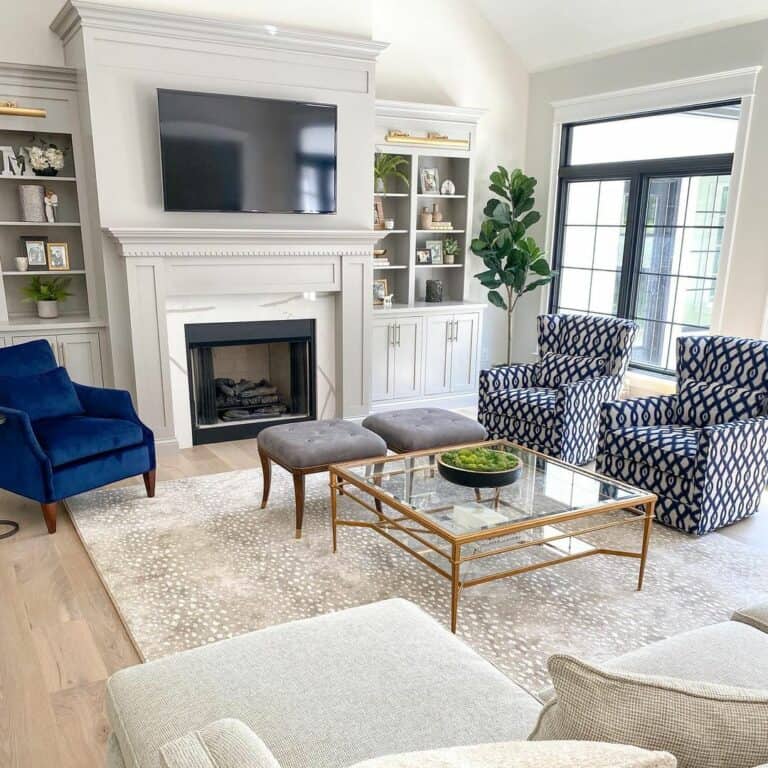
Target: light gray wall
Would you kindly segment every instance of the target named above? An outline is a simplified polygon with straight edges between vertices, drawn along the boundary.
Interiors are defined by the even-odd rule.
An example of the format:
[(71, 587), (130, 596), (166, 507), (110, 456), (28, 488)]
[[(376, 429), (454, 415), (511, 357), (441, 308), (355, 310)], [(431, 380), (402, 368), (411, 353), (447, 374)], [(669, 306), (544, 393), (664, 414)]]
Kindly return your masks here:
[[(544, 214), (548, 209), (548, 190), (551, 171), (553, 128), (552, 102), (743, 68), (768, 64), (768, 24), (766, 20), (537, 73), (531, 76), (528, 109), (526, 171), (539, 179), (537, 206)], [(753, 104), (751, 127), (745, 152), (741, 191), (728, 273), (720, 333), (757, 337), (764, 336), (764, 318), (768, 293), (768, 71), (759, 76)], [(540, 308), (540, 294), (534, 294), (521, 303), (514, 330), (514, 355), (517, 360), (528, 360), (535, 349), (535, 317)], [(544, 219), (537, 227), (536, 234), (543, 243), (546, 224)]]

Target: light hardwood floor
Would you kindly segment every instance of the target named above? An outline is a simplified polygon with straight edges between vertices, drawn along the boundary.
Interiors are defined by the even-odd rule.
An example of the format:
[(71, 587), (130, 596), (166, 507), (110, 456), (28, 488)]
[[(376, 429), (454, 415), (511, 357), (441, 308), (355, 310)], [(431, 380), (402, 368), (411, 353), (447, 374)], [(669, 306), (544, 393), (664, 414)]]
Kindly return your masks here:
[[(104, 706), (104, 684), (109, 674), (140, 661), (65, 511), (60, 507), (58, 533), (48, 536), (38, 505), (0, 491), (0, 517), (18, 520), (22, 530), (12, 538), (0, 541), (0, 768), (102, 768), (108, 729)], [(259, 466), (255, 440), (195, 447), (158, 460), (158, 481)], [(763, 513), (724, 531), (727, 535), (768, 550), (768, 504), (763, 503)]]
[[(22, 528), (16, 536), (0, 541), (0, 768), (99, 768), (103, 766), (108, 728), (104, 704), (104, 687), (107, 677), (117, 670), (141, 662), (64, 509), (60, 506), (57, 534), (48, 536), (38, 504), (0, 491), (0, 518), (17, 520)], [(158, 481), (259, 466), (255, 440), (209, 446), (200, 446), (158, 460)]]

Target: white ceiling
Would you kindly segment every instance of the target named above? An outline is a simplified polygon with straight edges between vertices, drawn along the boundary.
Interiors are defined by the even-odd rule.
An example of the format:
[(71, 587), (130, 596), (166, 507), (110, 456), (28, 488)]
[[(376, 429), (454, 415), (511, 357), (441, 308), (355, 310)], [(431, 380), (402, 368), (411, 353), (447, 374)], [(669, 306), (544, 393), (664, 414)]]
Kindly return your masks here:
[(532, 72), (604, 53), (626, 49), (768, 17), (768, 0), (632, 0), (472, 0)]

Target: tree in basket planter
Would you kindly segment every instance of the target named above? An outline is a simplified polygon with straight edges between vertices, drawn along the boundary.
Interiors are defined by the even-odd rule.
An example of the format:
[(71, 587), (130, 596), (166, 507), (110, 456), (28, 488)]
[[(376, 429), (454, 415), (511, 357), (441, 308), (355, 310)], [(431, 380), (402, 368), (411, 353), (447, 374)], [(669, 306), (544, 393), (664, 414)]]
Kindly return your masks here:
[(483, 211), (484, 217), (478, 236), (471, 242), (471, 250), (483, 260), (486, 270), (475, 275), (482, 285), (488, 289), (488, 299), (491, 304), (505, 310), (507, 314), (507, 364), (511, 363), (511, 342), (512, 314), (518, 302), (523, 295), (549, 283), (555, 275), (545, 258), (542, 250), (531, 237), (526, 236), (527, 230), (540, 220), (540, 214), (533, 209), (535, 202), (533, 193), (537, 180), (524, 174), (519, 168), (510, 173), (502, 165), (496, 170), (490, 174), (490, 190), (498, 196), (488, 200)]
[(71, 281), (70, 278), (57, 277), (44, 280), (39, 276), (34, 276), (23, 289), (26, 301), (35, 301), (37, 305), (38, 317), (47, 319), (58, 317), (58, 303), (73, 295), (67, 289)]

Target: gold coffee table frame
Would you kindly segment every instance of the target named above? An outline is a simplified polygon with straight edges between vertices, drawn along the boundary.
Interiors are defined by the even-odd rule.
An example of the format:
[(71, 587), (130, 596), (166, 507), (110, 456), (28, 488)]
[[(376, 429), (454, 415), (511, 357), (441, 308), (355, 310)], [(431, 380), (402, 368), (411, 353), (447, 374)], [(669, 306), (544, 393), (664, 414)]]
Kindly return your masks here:
[[(451, 582), (451, 632), (456, 631), (459, 598), (463, 589), (598, 554), (640, 559), (637, 590), (642, 589), (652, 524), (657, 496), (505, 440), (494, 440), (480, 443), (399, 454), (392, 456), (333, 465), (329, 466), (333, 540), (333, 553), (337, 552), (337, 534), (339, 526), (368, 528), (376, 531)], [(574, 473), (622, 489), (632, 495), (617, 501), (529, 518), (492, 528), (454, 535), (438, 525), (426, 515), (355, 474), (351, 468), (363, 468), (374, 478), (383, 476), (382, 468), (389, 462), (403, 462), (404, 469), (399, 473), (434, 470), (434, 457), (448, 450), (476, 446), (490, 447), (503, 446), (567, 469)], [(639, 521), (643, 522), (642, 544), (639, 552), (601, 547), (593, 547), (544, 561), (491, 573), (470, 579), (461, 579), (461, 566), (470, 562), (502, 555), (536, 546), (551, 546), (561, 539), (575, 539), (586, 534)], [(492, 549), (462, 555), (462, 548), (468, 545), (505, 537), (538, 528), (548, 528), (583, 518), (587, 525), (576, 530), (552, 532), (539, 539), (500, 545)], [(344, 495), (372, 514), (374, 519), (369, 521), (338, 518), (337, 498)], [(445, 560), (444, 568), (393, 535), (392, 530), (403, 534)], [(491, 488), (475, 491), (477, 502), (493, 501), (495, 507), (499, 502), (500, 490)], [(589, 518), (618, 510), (625, 510), (631, 514), (617, 520), (589, 524)], [(429, 457), (430, 466), (414, 467), (413, 458)], [(433, 535), (446, 545), (445, 550), (429, 539)], [(438, 507), (431, 511), (438, 511), (448, 507)]]

